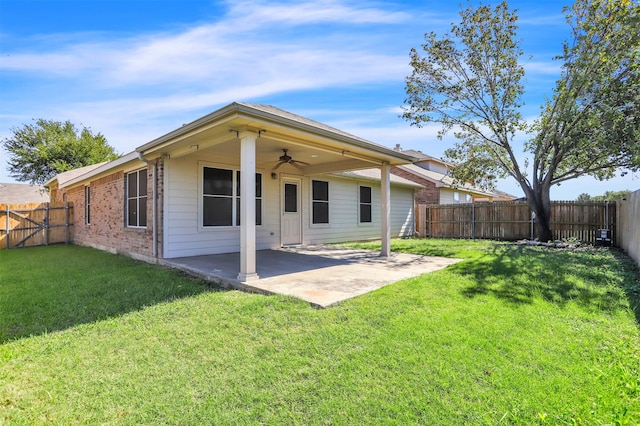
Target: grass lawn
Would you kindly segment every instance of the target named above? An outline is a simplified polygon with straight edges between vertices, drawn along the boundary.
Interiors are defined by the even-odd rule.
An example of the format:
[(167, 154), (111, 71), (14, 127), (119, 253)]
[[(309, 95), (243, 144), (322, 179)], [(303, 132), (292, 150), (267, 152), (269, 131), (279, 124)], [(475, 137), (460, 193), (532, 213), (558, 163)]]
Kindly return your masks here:
[(627, 257), (611, 249), (567, 251), (478, 241), (442, 240), (394, 240), (392, 250), (464, 258), (461, 262), (440, 271), (403, 281), (323, 310), (291, 297), (260, 295), (221, 290), (177, 272), (87, 248), (60, 246), (0, 251), (0, 424), (313, 424), (324, 425), (383, 424), (640, 424), (640, 277), (637, 266)]

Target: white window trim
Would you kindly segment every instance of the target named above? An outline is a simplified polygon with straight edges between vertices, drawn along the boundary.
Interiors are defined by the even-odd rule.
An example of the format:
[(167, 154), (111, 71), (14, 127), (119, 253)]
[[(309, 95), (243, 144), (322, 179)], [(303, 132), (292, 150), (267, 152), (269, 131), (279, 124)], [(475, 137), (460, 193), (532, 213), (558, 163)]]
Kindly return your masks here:
[[(145, 172), (145, 178), (147, 175), (147, 168), (142, 168), (140, 169), (132, 170), (125, 173), (125, 222), (125, 228), (130, 229), (147, 229), (148, 225), (148, 216), (147, 219), (147, 225), (142, 226), (138, 225), (129, 225), (129, 219), (128, 221), (129, 213), (129, 180), (128, 178), (130, 174), (136, 173), (139, 180), (140, 172)], [(147, 183), (147, 195), (144, 196), (148, 204), (149, 196), (149, 189)], [(136, 197), (138, 200), (142, 197), (138, 196)], [(137, 181), (138, 185), (139, 187), (139, 181)]]
[[(217, 226), (211, 225), (207, 226), (203, 225), (204, 209), (203, 201), (204, 197), (204, 168), (213, 168), (232, 171), (232, 183), (233, 187), (232, 204), (232, 216), (234, 223), (237, 216), (237, 203), (235, 202), (238, 197), (236, 193), (237, 187), (237, 176), (240, 171), (240, 167), (225, 164), (213, 163), (200, 161), (198, 164), (198, 211), (197, 215), (198, 226), (198, 230), (202, 232), (235, 231), (240, 231), (242, 225), (233, 225)], [(265, 173), (260, 170), (256, 170), (256, 174), (261, 174), (262, 196), (255, 198), (261, 200), (260, 206), (261, 212), (262, 224), (255, 226), (259, 229), (264, 227), (265, 219), (264, 214), (265, 194)]]
[[(91, 224), (91, 208), (90, 210), (91, 204), (91, 197), (92, 197), (90, 184), (85, 186), (84, 200), (85, 210), (84, 208), (85, 221), (85, 225), (90, 226)], [(89, 202), (86, 201), (88, 200)]]
[[(374, 219), (373, 206), (374, 205), (373, 198), (373, 186), (369, 185), (362, 184), (358, 184), (357, 209), (357, 218), (358, 226), (368, 227), (373, 226)], [(371, 202), (367, 204), (371, 205), (371, 221), (367, 222), (363, 222), (361, 219), (361, 202), (360, 198), (361, 194), (361, 187), (366, 187), (370, 189), (371, 193)]]
[[(321, 179), (309, 179), (309, 218), (310, 228), (329, 228), (331, 225), (331, 183), (329, 180)], [(328, 219), (328, 223), (313, 223), (313, 205), (314, 201), (313, 196), (313, 181), (323, 182), (327, 182), (327, 189), (328, 199), (326, 202), (328, 205), (328, 213), (327, 211)], [(320, 200), (322, 202), (326, 201)]]

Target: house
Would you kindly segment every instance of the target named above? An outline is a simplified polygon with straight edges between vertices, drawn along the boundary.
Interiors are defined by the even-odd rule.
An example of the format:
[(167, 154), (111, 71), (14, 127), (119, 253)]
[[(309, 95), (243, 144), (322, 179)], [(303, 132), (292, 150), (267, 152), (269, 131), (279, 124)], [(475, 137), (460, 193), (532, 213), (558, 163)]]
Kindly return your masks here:
[(86, 174), (99, 167), (103, 166), (107, 162), (103, 162), (86, 166), (60, 173), (45, 183), (45, 185), (48, 189), (49, 195), (51, 201), (67, 201), (66, 194), (64, 190), (59, 194), (59, 188), (64, 188), (68, 182), (82, 175)]
[(49, 194), (44, 186), (38, 185), (11, 183), (0, 183), (0, 204), (20, 204), (41, 203), (45, 203), (49, 201)]
[(392, 167), (413, 162), (411, 156), (357, 137), (326, 125), (268, 105), (233, 103), (136, 148), (133, 152), (69, 179), (61, 175), (47, 183), (55, 199), (65, 198), (74, 203), (75, 243), (126, 254), (147, 261), (220, 253), (240, 252), (240, 273), (237, 280), (245, 282), (259, 278), (256, 272), (256, 250), (276, 248), (289, 245), (311, 244), (382, 238), (382, 255), (388, 255), (390, 238), (414, 235), (414, 193), (420, 185), (389, 173)]
[(416, 193), (416, 204), (449, 204), (502, 201), (513, 201), (516, 197), (501, 191), (488, 191), (468, 183), (456, 185), (451, 177), (449, 172), (453, 165), (419, 151), (411, 150), (402, 150), (399, 144), (393, 150), (407, 154), (417, 159), (413, 164), (407, 164), (392, 167), (391, 173), (424, 186), (424, 188)]

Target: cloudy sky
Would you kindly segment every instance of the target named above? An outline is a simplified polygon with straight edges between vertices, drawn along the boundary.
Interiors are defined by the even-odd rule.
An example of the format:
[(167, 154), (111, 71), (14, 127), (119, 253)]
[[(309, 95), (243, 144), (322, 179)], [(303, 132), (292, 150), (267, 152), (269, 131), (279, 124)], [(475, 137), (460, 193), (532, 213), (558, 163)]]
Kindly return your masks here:
[[(437, 127), (415, 129), (399, 117), (404, 99), (404, 79), (410, 72), (409, 49), (420, 46), (427, 31), (445, 32), (459, 17), (459, 1), (342, 0), (280, 1), (232, 0), (0, 0), (0, 140), (9, 136), (10, 130), (39, 118), (70, 121), (103, 134), (119, 153), (126, 153), (151, 140), (234, 101), (270, 104), (330, 125), (388, 147), (400, 146), (440, 157), (453, 140), (436, 140)], [(559, 63), (553, 61), (569, 31), (562, 14), (562, 3), (554, 0), (510, 1), (511, 6), (519, 9), (520, 38), (525, 52), (526, 81), (525, 116), (534, 118), (546, 96), (550, 96), (559, 71)], [(551, 189), (553, 199), (574, 199), (583, 191), (597, 196), (608, 190), (640, 189), (640, 174), (632, 174), (603, 183), (584, 177)], [(5, 152), (0, 151), (0, 182), (9, 182)], [(499, 188), (516, 195), (523, 194), (513, 180), (501, 181)]]

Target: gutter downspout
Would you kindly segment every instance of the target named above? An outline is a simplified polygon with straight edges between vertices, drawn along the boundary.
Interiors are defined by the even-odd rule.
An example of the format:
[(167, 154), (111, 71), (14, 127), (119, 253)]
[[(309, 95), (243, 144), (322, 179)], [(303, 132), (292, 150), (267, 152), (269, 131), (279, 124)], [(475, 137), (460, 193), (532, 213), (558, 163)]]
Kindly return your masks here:
[(158, 171), (157, 160), (156, 162), (146, 159), (141, 152), (137, 152), (138, 159), (144, 162), (149, 165), (153, 165), (153, 198), (152, 215), (153, 237), (153, 257), (157, 259), (158, 257), (158, 253), (157, 222), (157, 190), (158, 186), (157, 181), (157, 169)]

